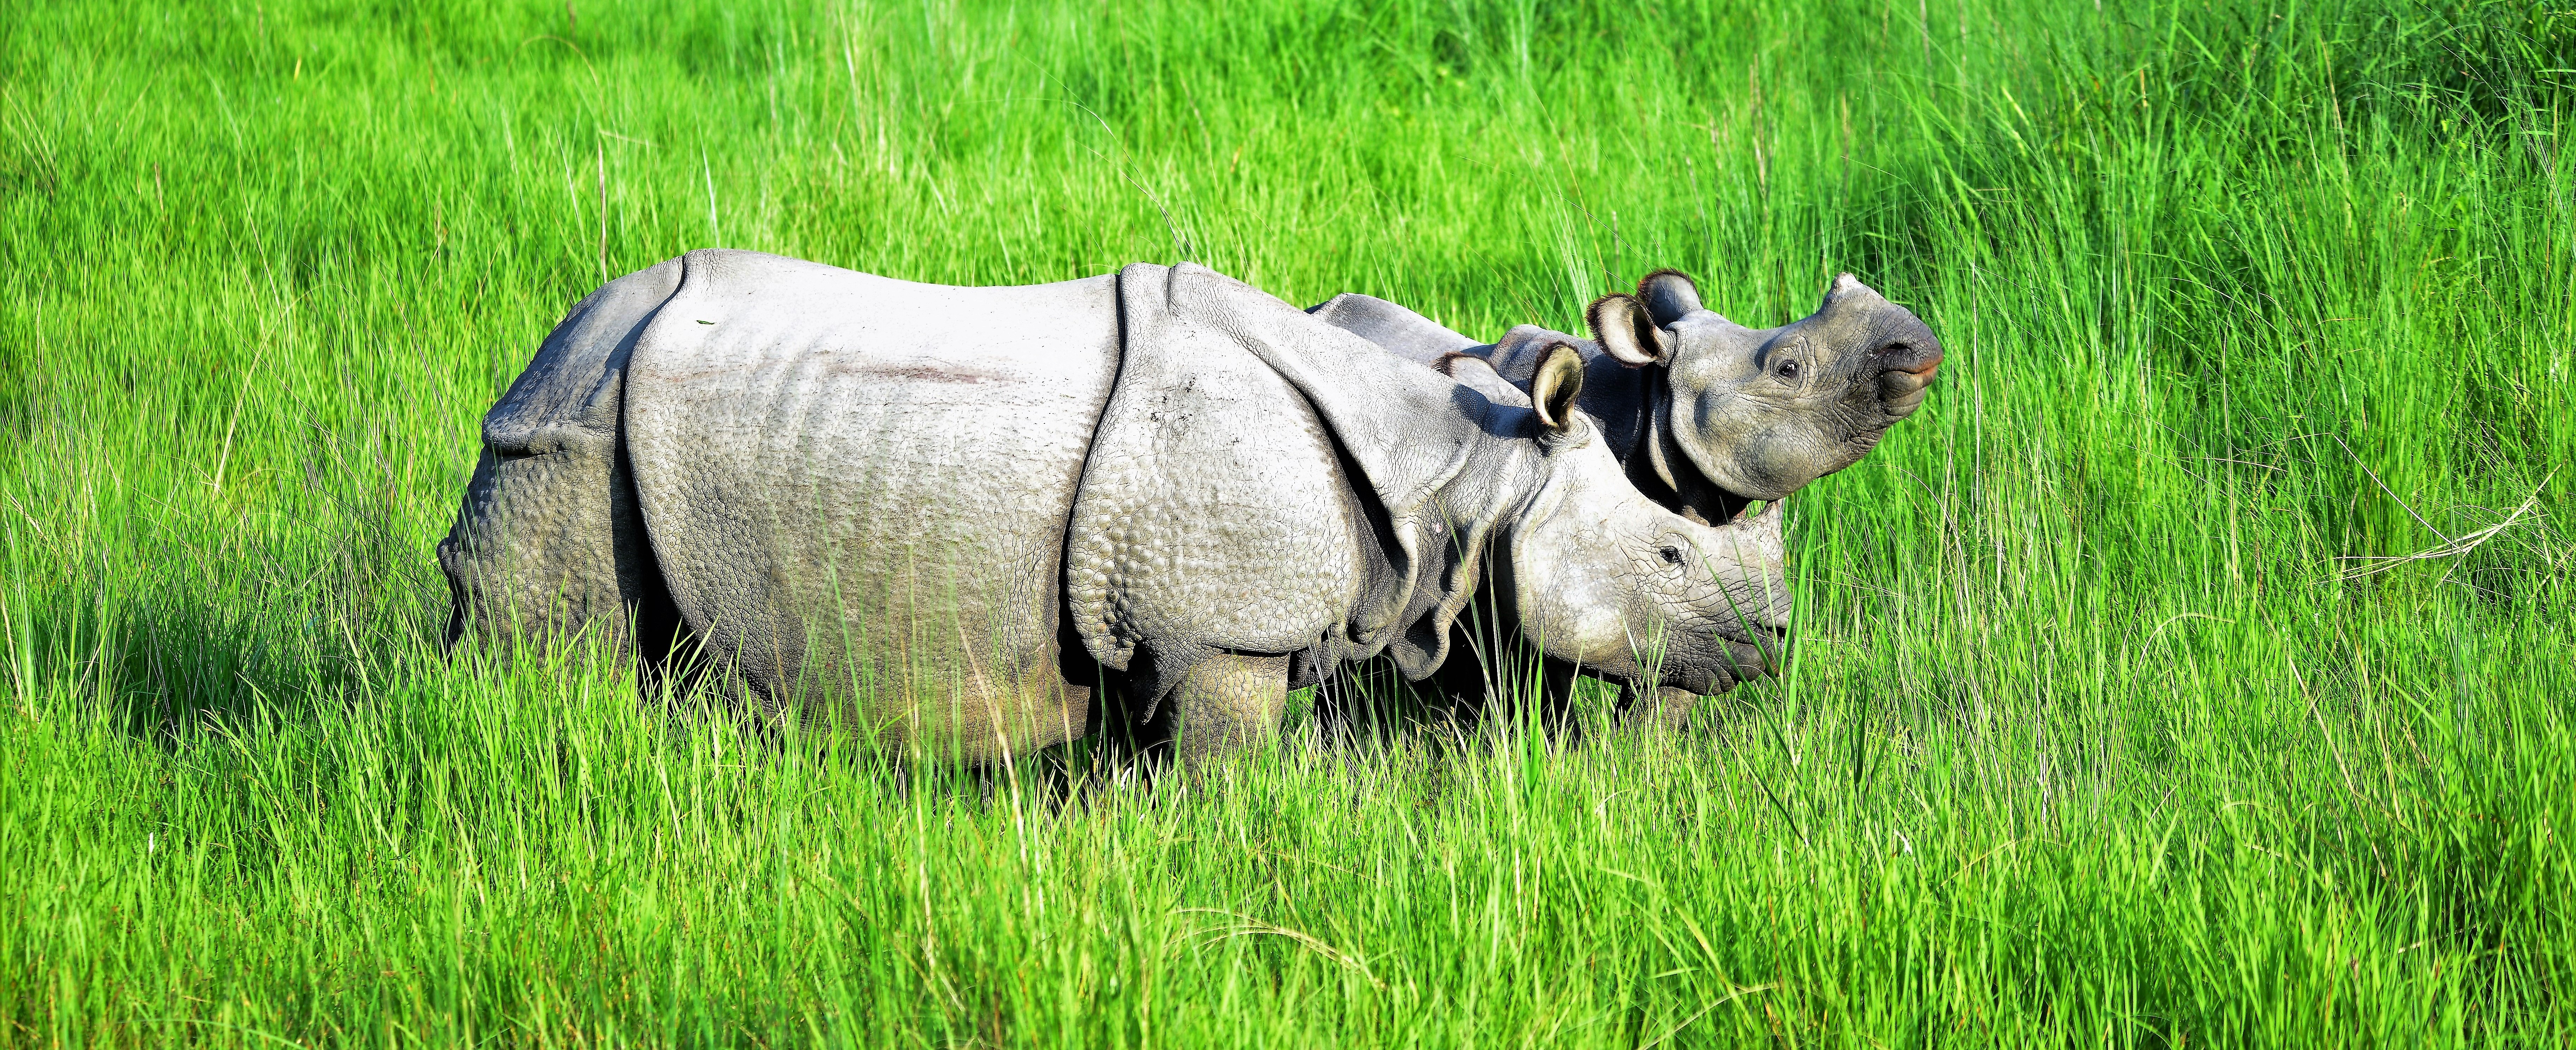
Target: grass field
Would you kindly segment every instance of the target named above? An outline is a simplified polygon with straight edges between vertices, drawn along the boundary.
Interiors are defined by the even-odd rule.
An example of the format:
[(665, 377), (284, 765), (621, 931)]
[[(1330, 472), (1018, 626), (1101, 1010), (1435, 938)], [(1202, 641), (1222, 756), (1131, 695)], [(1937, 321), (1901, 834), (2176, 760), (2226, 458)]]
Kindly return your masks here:
[[(2576, 111), (2576, 17), (2523, 3), (2297, 0), (2260, 5), (1970, 0), (1594, 4), (1317, 0), (1168, 4), (243, 2), (137, 6), (73, 0), (0, 10), (0, 641), (0, 1045), (1732, 1046), (2568, 1044), (2576, 1023), (2576, 544), (2562, 525), (2575, 491), (2576, 222), (2562, 134)], [(1662, 265), (1694, 272), (1714, 309), (1762, 325), (1802, 316), (1843, 269), (1917, 309), (1949, 346), (1942, 386), (1873, 456), (1792, 500), (1799, 657), (1790, 674), (1731, 695), (1693, 735), (1597, 732), (1567, 749), (1509, 726), (1328, 748), (1309, 733), (1206, 782), (1111, 786), (1067, 802), (1041, 771), (901, 773), (836, 741), (751, 728), (718, 705), (637, 703), (631, 678), (603, 660), (498, 669), (440, 658), (446, 594), (430, 556), (473, 464), (476, 420), (570, 302), (606, 278), (700, 245), (758, 248), (921, 281), (1018, 284), (1195, 258), (1304, 304), (1350, 289), (1396, 298), (1488, 339), (1520, 320), (1572, 327), (1585, 300)]]

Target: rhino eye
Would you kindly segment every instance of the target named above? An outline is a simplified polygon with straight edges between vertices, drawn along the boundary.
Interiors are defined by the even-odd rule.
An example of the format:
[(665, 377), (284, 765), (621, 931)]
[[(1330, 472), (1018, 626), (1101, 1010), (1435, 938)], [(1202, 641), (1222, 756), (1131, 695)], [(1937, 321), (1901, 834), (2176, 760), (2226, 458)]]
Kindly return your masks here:
[(1668, 564), (1677, 566), (1683, 564), (1683, 558), (1679, 548), (1672, 546), (1665, 546), (1659, 549), (1658, 553), (1662, 560)]
[(1780, 364), (1777, 369), (1777, 374), (1784, 380), (1794, 381), (1799, 373), (1799, 364), (1794, 359)]

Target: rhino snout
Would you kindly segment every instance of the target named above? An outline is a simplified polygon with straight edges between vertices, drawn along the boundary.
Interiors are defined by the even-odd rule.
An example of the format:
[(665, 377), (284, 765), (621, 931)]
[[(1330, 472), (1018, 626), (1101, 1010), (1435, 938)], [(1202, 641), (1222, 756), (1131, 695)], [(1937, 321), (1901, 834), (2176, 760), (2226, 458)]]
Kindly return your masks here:
[(1755, 632), (1755, 638), (1750, 641), (1728, 641), (1736, 659), (1736, 678), (1740, 681), (1771, 674), (1786, 665), (1789, 644), (1788, 635), (1784, 628), (1766, 625)]
[(1871, 356), (1880, 367), (1879, 386), (1880, 398), (1891, 419), (1903, 419), (1919, 407), (1936, 377), (1943, 355), (1940, 345), (1926, 331), (1891, 338), (1872, 350)]
[(1788, 640), (1785, 630), (1765, 627), (1755, 632), (1756, 636), (1751, 642), (1722, 637), (1716, 640), (1719, 651), (1707, 663), (1687, 664), (1678, 662), (1665, 666), (1657, 676), (1658, 684), (1678, 687), (1698, 695), (1719, 695), (1730, 691), (1739, 684), (1776, 673), (1787, 662)]

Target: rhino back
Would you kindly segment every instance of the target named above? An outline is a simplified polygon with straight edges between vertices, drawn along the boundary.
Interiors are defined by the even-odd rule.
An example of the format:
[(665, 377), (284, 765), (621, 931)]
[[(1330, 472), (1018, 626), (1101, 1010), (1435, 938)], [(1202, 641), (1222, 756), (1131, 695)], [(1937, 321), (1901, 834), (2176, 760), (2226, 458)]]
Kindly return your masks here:
[(885, 734), (984, 755), (996, 740), (1023, 749), (1081, 733), (1087, 696), (1060, 680), (1055, 646), (1063, 539), (1087, 447), (1117, 371), (1117, 325), (1111, 277), (1019, 288), (961, 288), (908, 283), (760, 253), (704, 251), (687, 254), (680, 288), (640, 340), (631, 363), (624, 422), (646, 523), (678, 608), (709, 650), (777, 697), (808, 690), (846, 697)]

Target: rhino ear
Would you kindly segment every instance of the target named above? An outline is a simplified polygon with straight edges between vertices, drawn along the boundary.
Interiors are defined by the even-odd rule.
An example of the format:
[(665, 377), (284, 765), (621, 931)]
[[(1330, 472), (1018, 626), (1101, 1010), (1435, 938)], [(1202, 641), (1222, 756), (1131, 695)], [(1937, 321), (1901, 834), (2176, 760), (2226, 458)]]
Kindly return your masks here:
[(1532, 405), (1544, 426), (1562, 434), (1574, 425), (1574, 410), (1584, 382), (1584, 364), (1581, 354), (1570, 345), (1560, 342), (1551, 346), (1533, 377), (1531, 391)]
[(1502, 378), (1488, 360), (1463, 352), (1453, 352), (1444, 355), (1435, 362), (1436, 368), (1461, 384), (1480, 393), (1494, 404), (1518, 407), (1532, 407), (1528, 395)]
[(1686, 275), (1674, 269), (1661, 269), (1647, 275), (1639, 281), (1637, 297), (1646, 307), (1656, 326), (1669, 326), (1687, 315), (1704, 309), (1694, 282)]
[(1624, 294), (1610, 294), (1596, 300), (1587, 308), (1587, 319), (1595, 340), (1604, 350), (1623, 363), (1636, 367), (1662, 362), (1670, 357), (1669, 338), (1657, 325), (1647, 308), (1635, 298)]

